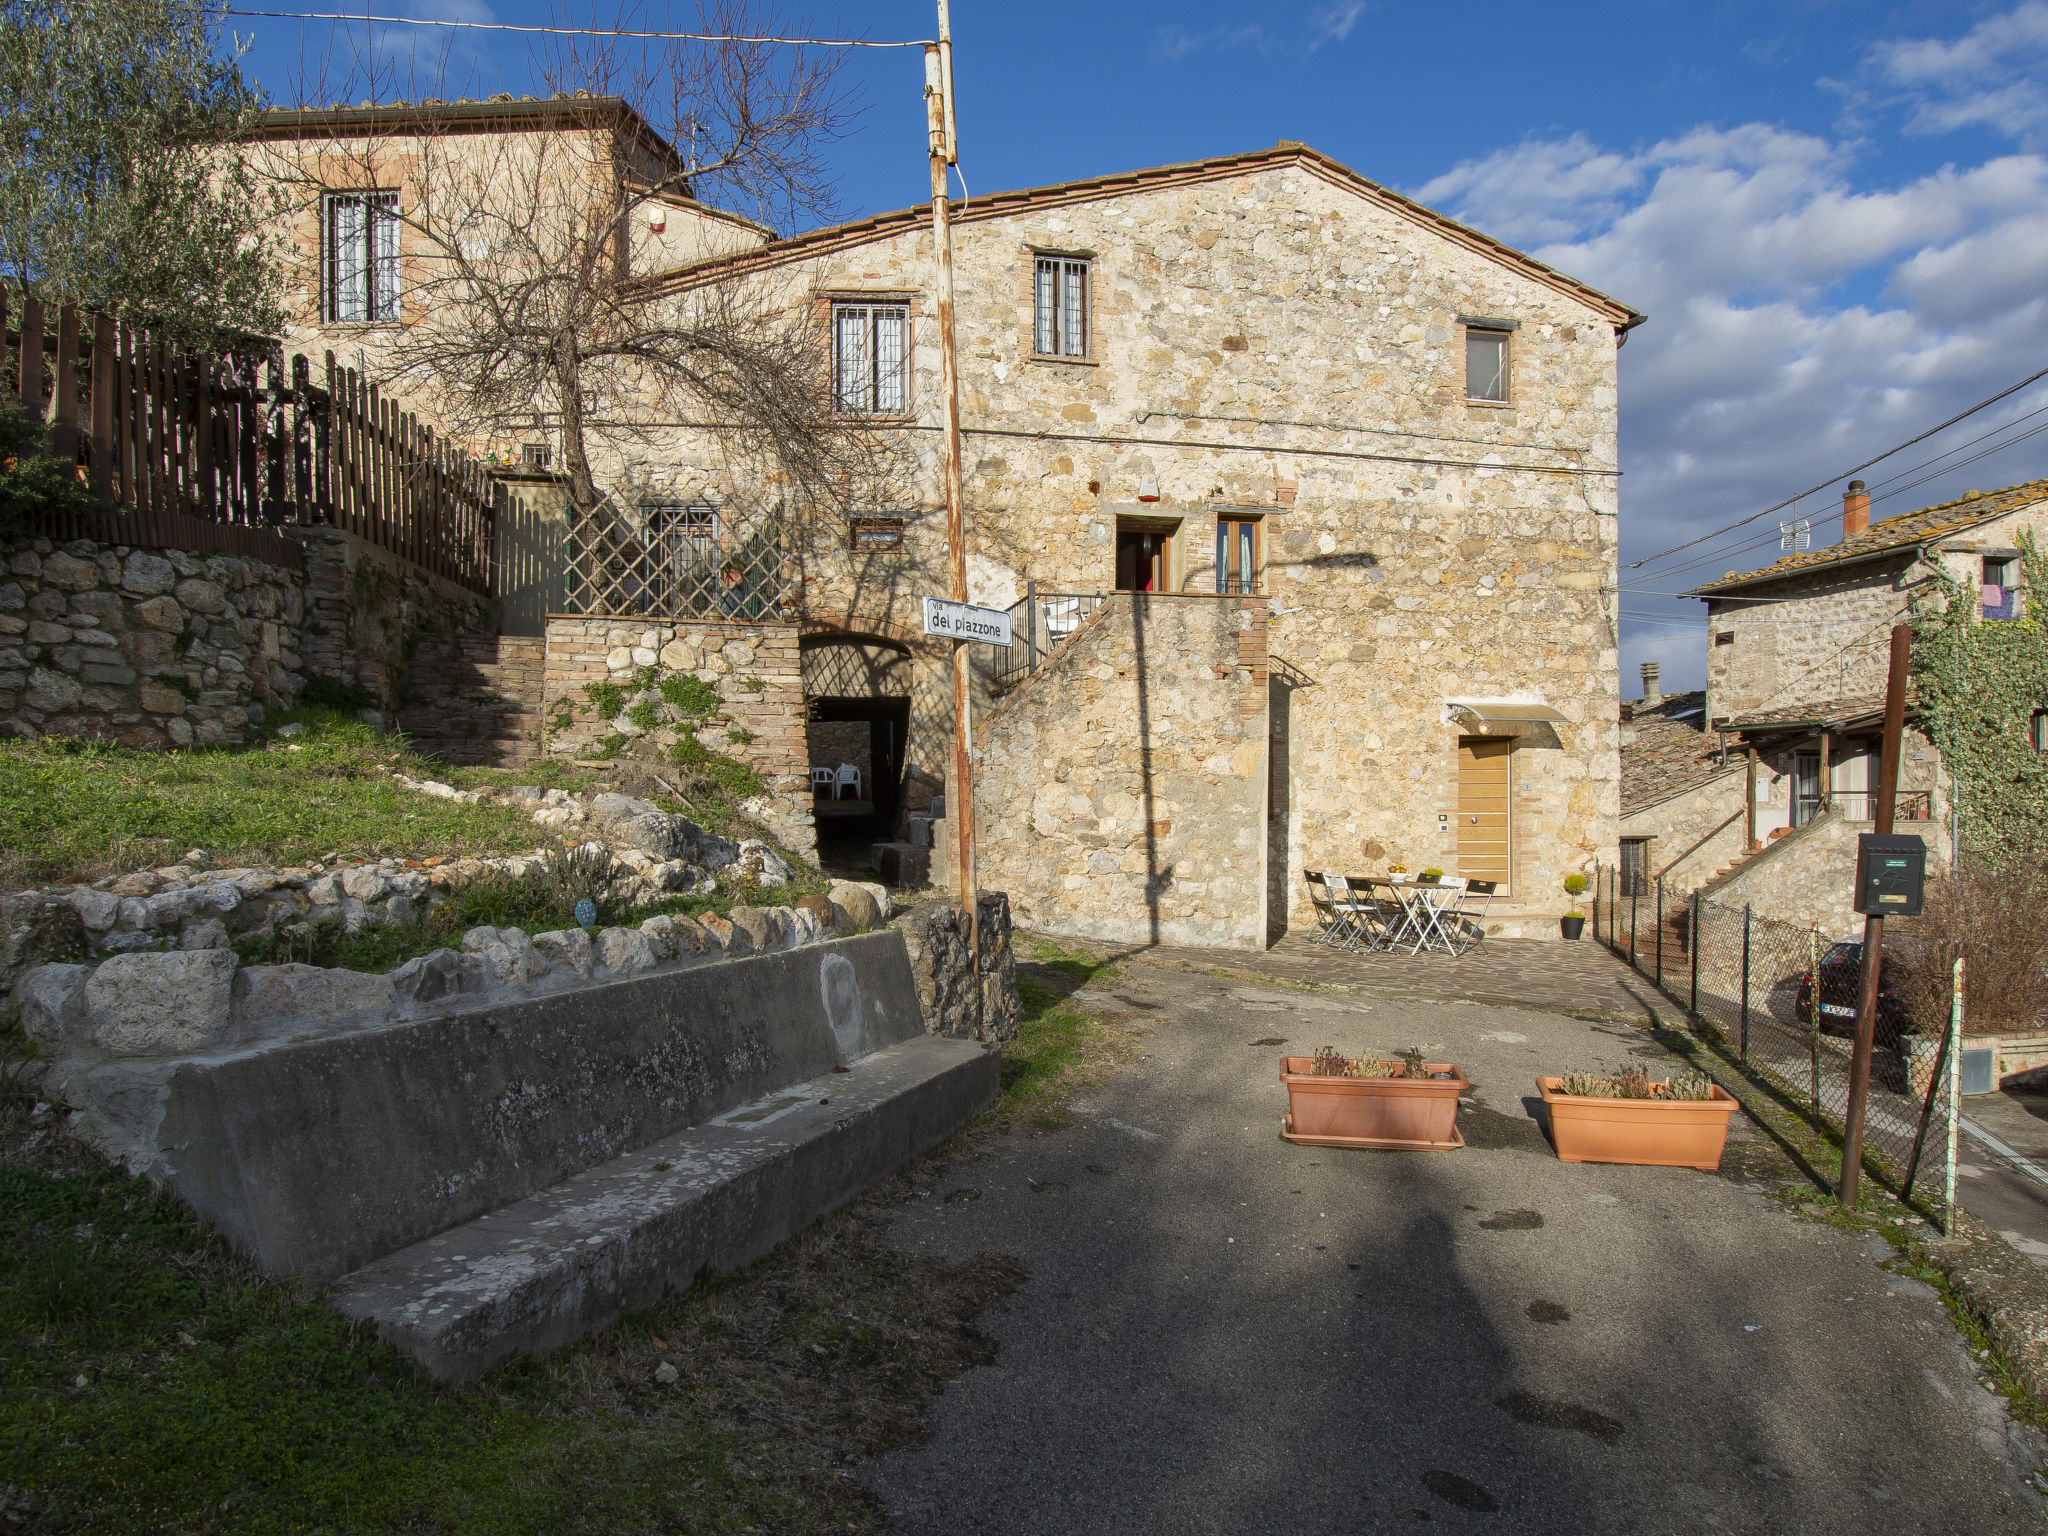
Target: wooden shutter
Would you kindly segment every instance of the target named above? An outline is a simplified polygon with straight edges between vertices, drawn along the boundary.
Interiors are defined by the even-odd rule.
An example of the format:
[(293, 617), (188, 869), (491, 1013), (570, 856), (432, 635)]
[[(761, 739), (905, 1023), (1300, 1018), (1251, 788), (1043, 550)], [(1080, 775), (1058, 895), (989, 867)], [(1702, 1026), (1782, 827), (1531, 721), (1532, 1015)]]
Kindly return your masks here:
[(1510, 777), (1512, 740), (1465, 737), (1459, 741), (1458, 862), (1458, 874), (1466, 878), (1499, 881), (1502, 895), (1508, 892), (1511, 868)]

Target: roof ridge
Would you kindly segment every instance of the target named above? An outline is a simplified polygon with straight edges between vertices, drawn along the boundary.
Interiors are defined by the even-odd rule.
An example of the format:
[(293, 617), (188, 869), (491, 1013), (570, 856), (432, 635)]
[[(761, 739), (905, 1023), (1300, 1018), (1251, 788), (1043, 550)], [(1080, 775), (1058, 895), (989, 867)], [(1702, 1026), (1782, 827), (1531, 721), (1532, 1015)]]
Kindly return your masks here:
[[(1648, 318), (1621, 301), (1497, 239), (1412, 200), (1302, 143), (1284, 140), (1269, 148), (986, 194), (949, 203), (954, 223), (975, 222), (1005, 216), (1023, 206), (1048, 206), (1157, 185), (1218, 179), (1241, 171), (1292, 162), (1334, 184), (1344, 185), (1451, 239), (1604, 312), (1623, 333)], [(782, 265), (818, 251), (845, 248), (924, 221), (930, 206), (922, 203), (790, 236), (751, 251), (716, 257), (647, 277), (644, 285), (652, 293), (692, 287), (719, 274)]]

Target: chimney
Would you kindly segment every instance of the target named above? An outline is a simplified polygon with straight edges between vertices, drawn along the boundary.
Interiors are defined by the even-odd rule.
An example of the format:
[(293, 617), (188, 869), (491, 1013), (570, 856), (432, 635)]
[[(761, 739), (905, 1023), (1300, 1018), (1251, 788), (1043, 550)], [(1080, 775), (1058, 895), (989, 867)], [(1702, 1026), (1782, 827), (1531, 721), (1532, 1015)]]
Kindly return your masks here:
[(1643, 692), (1640, 708), (1653, 709), (1661, 703), (1660, 679), (1660, 664), (1655, 661), (1646, 661), (1641, 664), (1641, 673)]
[(1842, 536), (1845, 541), (1867, 530), (1869, 522), (1869, 496), (1864, 482), (1859, 479), (1848, 482), (1843, 499), (1843, 529)]

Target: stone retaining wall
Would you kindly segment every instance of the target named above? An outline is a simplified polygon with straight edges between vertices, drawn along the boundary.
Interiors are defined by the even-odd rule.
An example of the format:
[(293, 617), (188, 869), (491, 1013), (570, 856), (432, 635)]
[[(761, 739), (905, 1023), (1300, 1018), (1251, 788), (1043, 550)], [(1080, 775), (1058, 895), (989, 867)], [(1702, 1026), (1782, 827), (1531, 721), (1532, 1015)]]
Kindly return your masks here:
[(293, 703), (314, 676), (365, 691), (388, 710), (403, 685), (407, 647), (421, 633), (489, 631), (492, 604), (337, 529), (292, 530), (307, 546), (302, 570), (241, 557), (34, 538), (0, 549), (0, 736), (95, 736), (142, 749), (236, 744), (268, 708)]
[[(716, 716), (692, 733), (704, 749), (743, 761), (766, 782), (768, 806), (748, 805), (790, 849), (807, 856), (815, 852), (805, 732), (805, 703), (797, 626), (785, 624), (718, 624), (551, 616), (547, 621), (543, 713), (546, 751), (566, 755), (589, 754), (609, 737), (646, 738), (665, 747), (681, 735), (684, 715), (637, 681), (650, 667), (663, 674), (692, 676), (715, 687), (720, 701)], [(644, 702), (656, 717), (651, 732), (623, 712), (609, 718), (601, 716), (587, 690), (595, 683), (623, 687), (626, 710)]]

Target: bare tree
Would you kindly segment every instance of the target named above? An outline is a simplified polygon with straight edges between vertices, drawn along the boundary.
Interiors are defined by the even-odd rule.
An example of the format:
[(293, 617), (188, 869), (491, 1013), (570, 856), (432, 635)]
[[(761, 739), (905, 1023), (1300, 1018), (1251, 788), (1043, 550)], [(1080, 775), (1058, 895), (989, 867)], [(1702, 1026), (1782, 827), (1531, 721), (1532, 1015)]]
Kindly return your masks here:
[[(849, 128), (856, 109), (831, 56), (771, 44), (578, 37), (554, 40), (533, 61), (547, 97), (452, 103), (428, 98), (377, 114), (376, 131), (319, 136), (319, 109), (310, 106), (299, 138), (269, 146), (267, 173), (296, 183), (305, 200), (404, 181), (402, 198), (344, 216), (392, 222), (403, 294), (394, 319), (378, 370), (467, 439), (500, 442), (552, 431), (576, 516), (592, 520), (622, 491), (622, 474), (652, 435), (687, 425), (712, 433), (755, 491), (803, 507), (840, 501), (860, 479), (866, 447), (832, 406), (828, 349), (808, 304), (784, 301), (772, 281), (731, 279), (664, 289), (648, 284), (649, 270), (723, 255), (763, 238), (755, 218), (826, 217), (833, 207), (823, 150)], [(756, 37), (777, 30), (777, 18), (731, 0), (700, 8), (691, 31)], [(374, 278), (352, 269), (322, 281), (352, 283), (350, 302), (375, 305)]]

